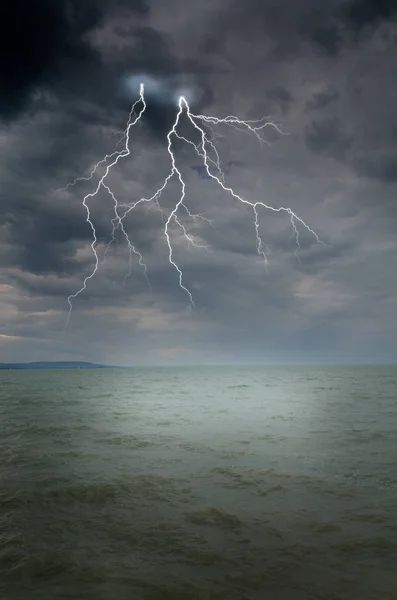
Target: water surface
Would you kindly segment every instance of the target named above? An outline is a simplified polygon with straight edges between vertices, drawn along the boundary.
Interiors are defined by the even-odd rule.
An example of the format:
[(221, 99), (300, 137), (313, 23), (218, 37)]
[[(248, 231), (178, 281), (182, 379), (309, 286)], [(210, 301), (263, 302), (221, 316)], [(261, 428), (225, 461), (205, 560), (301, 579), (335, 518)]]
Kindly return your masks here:
[(359, 599), (389, 600), (397, 598), (397, 367), (320, 368), (213, 368), (46, 371), (0, 371), (0, 539), (1, 597), (5, 600), (91, 599), (100, 600), (254, 600)]

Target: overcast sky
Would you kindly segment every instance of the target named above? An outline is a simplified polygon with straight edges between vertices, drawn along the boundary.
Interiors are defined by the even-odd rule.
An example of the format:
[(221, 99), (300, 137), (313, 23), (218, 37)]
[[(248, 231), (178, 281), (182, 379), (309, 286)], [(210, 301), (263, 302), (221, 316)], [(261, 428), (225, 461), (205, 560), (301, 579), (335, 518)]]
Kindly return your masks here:
[[(0, 361), (85, 360), (123, 365), (230, 363), (396, 363), (397, 354), (397, 211), (397, 3), (393, 0), (86, 0), (12, 0), (0, 8), (0, 228)], [(67, 328), (68, 296), (78, 291), (93, 268), (92, 235), (82, 201), (98, 184), (98, 176), (60, 192), (54, 192), (79, 176), (88, 176), (95, 162), (114, 150), (137, 96), (124, 84), (128, 77), (144, 74), (168, 84), (161, 98), (147, 98), (147, 109), (139, 125), (131, 131), (130, 156), (121, 160), (108, 180), (121, 203), (152, 196), (171, 168), (165, 138), (178, 110), (171, 98), (182, 80), (194, 94), (191, 111), (221, 117), (234, 114), (246, 120), (270, 115), (286, 135), (267, 130), (268, 146), (241, 131), (220, 126), (214, 130), (227, 185), (249, 201), (289, 207), (328, 245), (317, 244), (315, 238), (301, 228), (301, 247), (297, 259), (289, 215), (258, 209), (261, 235), (268, 248), (268, 269), (257, 254), (253, 211), (221, 191), (214, 181), (205, 178), (191, 147), (178, 142), (174, 154), (187, 185), (186, 205), (212, 222), (192, 221), (181, 211), (181, 222), (207, 249), (192, 248), (175, 222), (169, 227), (176, 260), (196, 305), (190, 310), (188, 295), (179, 287), (177, 271), (169, 263), (162, 216), (155, 206), (142, 206), (125, 219), (125, 228), (146, 262), (151, 288), (147, 285), (136, 256), (128, 279), (128, 249), (120, 234), (104, 258), (104, 251), (111, 238), (112, 198), (103, 190), (88, 201), (98, 238), (99, 270), (75, 301)], [(175, 179), (160, 201), (167, 219), (181, 191)]]

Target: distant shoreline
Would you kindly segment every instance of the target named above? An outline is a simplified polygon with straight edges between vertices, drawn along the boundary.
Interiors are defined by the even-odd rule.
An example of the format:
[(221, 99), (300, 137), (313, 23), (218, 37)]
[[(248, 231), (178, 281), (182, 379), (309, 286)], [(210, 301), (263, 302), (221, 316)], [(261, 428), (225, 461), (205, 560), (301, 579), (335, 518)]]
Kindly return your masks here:
[(208, 364), (186, 365), (131, 365), (125, 366), (98, 364), (85, 361), (34, 361), (36, 362), (0, 363), (0, 371), (5, 370), (79, 370), (106, 369), (137, 369), (141, 370), (166, 369), (190, 370), (201, 369), (234, 369), (236, 368), (254, 370), (259, 369), (339, 369), (364, 368), (396, 368), (397, 365), (392, 363), (376, 364), (377, 363), (347, 364), (328, 363), (322, 364), (266, 364), (262, 365), (258, 364)]
[(0, 370), (22, 370), (33, 369), (37, 370), (42, 369), (61, 369), (65, 370), (78, 369), (99, 369), (120, 368), (115, 366), (87, 362), (73, 361), (35, 361), (37, 362), (21, 363), (0, 363)]

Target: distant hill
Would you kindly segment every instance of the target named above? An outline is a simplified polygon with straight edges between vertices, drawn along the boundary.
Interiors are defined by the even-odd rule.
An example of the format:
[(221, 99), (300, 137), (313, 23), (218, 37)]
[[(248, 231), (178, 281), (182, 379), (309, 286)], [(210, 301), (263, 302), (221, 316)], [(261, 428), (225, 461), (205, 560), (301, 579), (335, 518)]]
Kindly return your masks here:
[(113, 368), (108, 365), (97, 364), (88, 362), (70, 361), (51, 362), (41, 361), (42, 362), (18, 363), (0, 363), (0, 370), (19, 369), (94, 369)]

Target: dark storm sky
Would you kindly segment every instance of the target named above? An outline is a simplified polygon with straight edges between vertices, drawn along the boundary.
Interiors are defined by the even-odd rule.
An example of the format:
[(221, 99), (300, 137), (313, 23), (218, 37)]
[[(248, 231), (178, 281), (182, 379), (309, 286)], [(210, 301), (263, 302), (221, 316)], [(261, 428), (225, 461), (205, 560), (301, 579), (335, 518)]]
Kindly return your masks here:
[[(0, 268), (0, 361), (85, 359), (120, 364), (395, 362), (397, 355), (397, 237), (397, 2), (390, 0), (200, 0), (90, 0), (12, 0), (0, 8)], [(208, 246), (208, 251), (189, 248), (176, 227), (172, 229), (175, 253), (196, 302), (196, 310), (189, 311), (175, 271), (169, 266), (161, 218), (156, 210), (140, 210), (125, 221), (131, 237), (144, 256), (153, 290), (148, 289), (136, 260), (130, 278), (123, 284), (128, 265), (128, 251), (120, 239), (74, 306), (70, 325), (64, 330), (68, 295), (77, 291), (92, 268), (91, 233), (81, 201), (94, 187), (83, 182), (63, 193), (53, 193), (77, 177), (88, 174), (93, 164), (113, 149), (135, 98), (123, 88), (124, 77), (142, 73), (170, 79), (187, 75), (202, 92), (197, 110), (220, 117), (232, 114), (251, 119), (270, 114), (288, 135), (271, 135), (263, 148), (246, 134), (220, 129), (219, 146), (228, 184), (249, 200), (291, 207), (329, 246), (316, 245), (303, 231), (299, 263), (295, 256), (288, 217), (260, 211), (262, 237), (269, 247), (269, 267), (266, 273), (256, 251), (252, 214), (200, 175), (199, 162), (183, 147), (175, 151), (188, 186), (187, 205), (212, 220), (214, 228), (204, 225), (194, 231)], [(131, 135), (131, 154), (112, 175), (111, 182), (121, 202), (152, 195), (170, 169), (164, 137), (175, 115), (175, 107), (151, 102), (142, 125)], [(102, 193), (90, 203), (102, 254), (110, 233), (111, 199)], [(179, 188), (172, 185), (163, 205), (168, 210)]]

